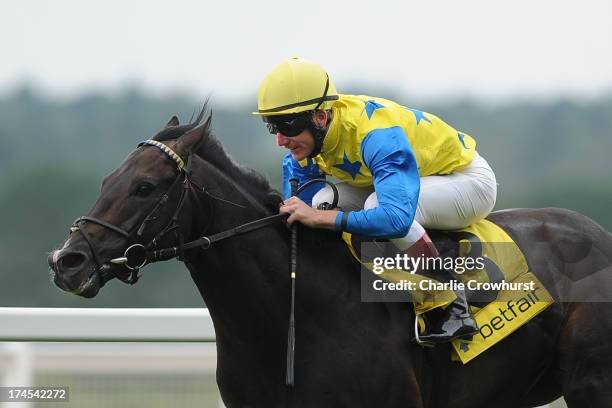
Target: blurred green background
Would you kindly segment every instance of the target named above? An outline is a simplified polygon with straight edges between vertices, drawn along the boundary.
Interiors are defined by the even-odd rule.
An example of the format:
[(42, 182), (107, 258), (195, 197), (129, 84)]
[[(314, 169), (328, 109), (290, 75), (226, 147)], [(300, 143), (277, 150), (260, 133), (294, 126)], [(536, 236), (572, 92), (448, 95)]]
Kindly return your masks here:
[[(73, 307), (199, 307), (203, 304), (185, 268), (175, 261), (148, 267), (137, 285), (129, 287), (117, 281), (109, 283), (95, 299), (87, 300), (62, 292), (49, 282), (46, 254), (62, 242), (72, 221), (87, 212), (97, 196), (102, 178), (118, 165), (139, 141), (153, 135), (174, 114), (178, 114), (182, 122), (187, 121), (204, 100), (186, 94), (155, 98), (136, 87), (128, 87), (111, 97), (96, 93), (85, 94), (69, 100), (45, 97), (32, 87), (24, 86), (0, 98), (0, 278), (0, 306)], [(493, 165), (499, 184), (499, 196), (496, 209), (515, 207), (564, 207), (584, 213), (608, 229), (612, 230), (612, 193), (610, 153), (612, 149), (612, 95), (576, 100), (566, 99), (534, 102), (526, 99), (494, 103), (480, 100), (457, 99), (442, 101), (423, 100), (384, 89), (348, 87), (345, 93), (364, 93), (393, 99), (405, 105), (434, 113), (456, 128), (476, 137), (479, 152)], [(259, 119), (251, 115), (255, 102), (254, 94), (251, 99), (230, 106), (211, 103), (215, 133), (235, 159), (260, 171), (279, 187), (280, 161), (285, 152), (275, 146), (275, 139), (268, 134)]]

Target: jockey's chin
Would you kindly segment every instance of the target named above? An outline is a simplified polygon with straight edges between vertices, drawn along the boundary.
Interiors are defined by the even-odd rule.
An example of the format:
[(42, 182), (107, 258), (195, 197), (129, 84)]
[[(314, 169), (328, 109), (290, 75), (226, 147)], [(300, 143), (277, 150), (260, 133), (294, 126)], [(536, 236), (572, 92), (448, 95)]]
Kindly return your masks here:
[(306, 159), (311, 154), (315, 147), (315, 143), (314, 138), (310, 132), (306, 129), (301, 133), (292, 137), (288, 137), (279, 132), (277, 135), (277, 142), (279, 146), (284, 147), (289, 150), (291, 155), (294, 160), (299, 161)]
[(290, 153), (292, 157), (295, 161), (300, 161), (306, 159), (309, 155), (312, 150), (312, 149), (308, 150), (300, 147), (297, 148), (292, 150), (290, 148)]

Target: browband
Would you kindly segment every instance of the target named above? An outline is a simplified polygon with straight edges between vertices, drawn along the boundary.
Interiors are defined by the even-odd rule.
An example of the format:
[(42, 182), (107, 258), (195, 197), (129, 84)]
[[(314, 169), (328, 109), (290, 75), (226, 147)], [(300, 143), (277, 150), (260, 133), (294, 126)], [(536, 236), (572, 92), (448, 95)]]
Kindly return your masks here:
[(181, 157), (176, 153), (172, 149), (166, 145), (156, 140), (149, 139), (139, 142), (138, 147), (145, 145), (149, 145), (157, 147), (165, 154), (174, 161), (175, 161), (178, 167), (179, 171), (183, 171), (185, 164)]

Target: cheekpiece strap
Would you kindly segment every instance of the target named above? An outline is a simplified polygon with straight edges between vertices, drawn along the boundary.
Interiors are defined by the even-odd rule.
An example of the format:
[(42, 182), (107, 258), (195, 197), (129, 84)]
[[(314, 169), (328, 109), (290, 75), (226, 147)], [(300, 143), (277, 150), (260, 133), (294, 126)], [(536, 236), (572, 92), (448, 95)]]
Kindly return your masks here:
[(138, 144), (138, 147), (145, 145), (149, 145), (154, 146), (158, 148), (165, 154), (174, 161), (175, 161), (178, 167), (179, 171), (183, 171), (185, 164), (181, 157), (176, 153), (172, 149), (166, 145), (156, 140), (149, 139), (143, 141)]

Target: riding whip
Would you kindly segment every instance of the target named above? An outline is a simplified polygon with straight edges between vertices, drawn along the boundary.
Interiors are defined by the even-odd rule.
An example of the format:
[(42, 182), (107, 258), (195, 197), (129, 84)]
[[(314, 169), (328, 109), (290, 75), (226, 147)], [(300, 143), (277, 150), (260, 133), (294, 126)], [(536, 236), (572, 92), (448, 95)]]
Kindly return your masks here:
[[(295, 349), (295, 291), (296, 281), (297, 259), (297, 223), (294, 223), (291, 227), (291, 238), (290, 261), (291, 269), (291, 301), (287, 351), (287, 362), (286, 385), (290, 386), (294, 386), (294, 371)], [(294, 178), (290, 180), (291, 188), (291, 195), (296, 196), (298, 192), (298, 180)]]

